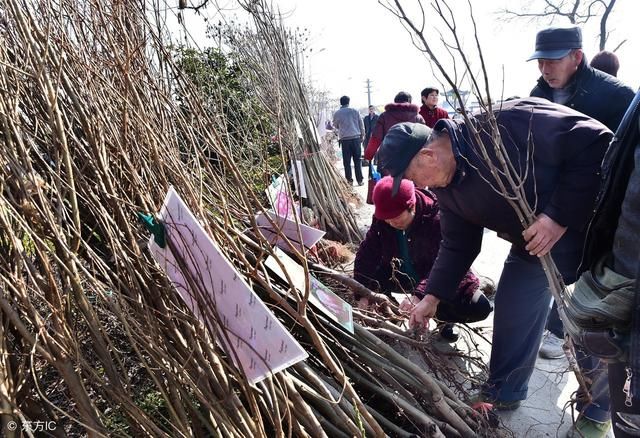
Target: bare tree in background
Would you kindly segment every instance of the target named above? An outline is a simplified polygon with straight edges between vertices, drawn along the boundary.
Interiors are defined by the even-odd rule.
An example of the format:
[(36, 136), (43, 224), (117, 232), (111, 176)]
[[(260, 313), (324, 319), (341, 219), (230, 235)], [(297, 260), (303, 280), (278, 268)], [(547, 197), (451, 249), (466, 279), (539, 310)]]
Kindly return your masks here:
[[(522, 2), (522, 6), (517, 10), (507, 8), (501, 11), (504, 16), (508, 19), (525, 19), (531, 22), (543, 21), (548, 20), (548, 24), (553, 24), (557, 18), (566, 19), (573, 25), (583, 25), (594, 19), (599, 19), (599, 49), (604, 50), (609, 38), (610, 33), (607, 29), (607, 25), (608, 19), (614, 7), (616, 0), (591, 0), (587, 1), (579, 0), (568, 1), (564, 0), (542, 0), (535, 2)], [(614, 52), (620, 48), (626, 41), (624, 38), (613, 50)]]

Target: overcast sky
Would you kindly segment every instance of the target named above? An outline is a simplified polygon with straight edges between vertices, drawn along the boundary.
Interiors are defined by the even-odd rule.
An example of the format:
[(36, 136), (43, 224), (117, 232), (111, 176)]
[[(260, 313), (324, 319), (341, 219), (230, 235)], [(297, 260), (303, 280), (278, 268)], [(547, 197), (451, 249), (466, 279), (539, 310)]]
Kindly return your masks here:
[[(306, 73), (316, 87), (327, 90), (336, 99), (345, 94), (351, 97), (351, 107), (361, 108), (367, 106), (366, 80), (370, 78), (372, 85), (372, 103), (381, 106), (391, 101), (397, 92), (403, 90), (412, 94), (415, 102), (419, 100), (420, 90), (428, 85), (439, 84), (439, 75), (434, 75), (427, 60), (412, 44), (410, 36), (397, 19), (374, 0), (278, 0), (274, 2), (286, 16), (285, 22), (291, 27), (299, 26), (309, 30), (311, 51), (305, 62)], [(485, 60), (489, 71), (491, 91), (494, 96), (527, 96), (539, 75), (536, 61), (526, 62), (527, 57), (533, 52), (536, 32), (545, 27), (547, 23), (508, 22), (497, 12), (507, 5), (512, 8), (531, 0), (472, 0)], [(619, 0), (609, 20), (610, 39), (607, 48), (612, 49), (623, 39), (627, 40), (617, 52), (622, 66), (618, 76), (635, 90), (640, 84), (640, 50), (638, 24), (640, 2), (636, 0)], [(468, 52), (473, 53), (473, 31), (468, 23), (466, 1), (455, 0), (461, 37), (469, 47)], [(598, 50), (598, 27), (595, 21), (583, 29), (584, 50), (589, 60)], [(432, 12), (428, 11), (427, 36), (429, 43), (441, 48), (436, 29), (443, 28)], [(205, 45), (201, 18), (191, 15), (186, 20), (191, 33)], [(211, 10), (208, 17), (216, 21), (220, 17)], [(557, 25), (570, 25), (567, 19), (555, 21)], [(474, 69), (479, 72), (479, 63), (474, 61)], [(412, 0), (403, 2), (408, 5), (416, 2)], [(234, 15), (234, 11), (227, 11), (228, 16)], [(442, 56), (443, 62), (447, 62), (447, 56)]]

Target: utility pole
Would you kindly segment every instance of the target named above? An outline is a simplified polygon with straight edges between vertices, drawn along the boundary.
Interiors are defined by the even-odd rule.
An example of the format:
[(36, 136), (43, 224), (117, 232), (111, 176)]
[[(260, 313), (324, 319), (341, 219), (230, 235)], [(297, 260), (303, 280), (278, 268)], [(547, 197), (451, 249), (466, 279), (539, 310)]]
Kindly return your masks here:
[(372, 80), (368, 79), (366, 81), (366, 87), (368, 102), (368, 106), (371, 106), (371, 81)]

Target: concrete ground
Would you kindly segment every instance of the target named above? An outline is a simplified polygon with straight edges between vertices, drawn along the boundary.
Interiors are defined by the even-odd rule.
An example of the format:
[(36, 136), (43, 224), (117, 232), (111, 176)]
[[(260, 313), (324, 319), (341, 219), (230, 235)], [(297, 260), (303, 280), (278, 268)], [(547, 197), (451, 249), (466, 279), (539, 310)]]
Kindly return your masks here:
[[(578, 386), (575, 378), (568, 368), (566, 359), (547, 360), (539, 358), (530, 381), (529, 396), (517, 410), (499, 414), (505, 426), (512, 431), (515, 437), (564, 437), (572, 422), (571, 408), (567, 405), (571, 396)], [(494, 232), (486, 231), (483, 240), (482, 252), (473, 265), (473, 269), (479, 274), (490, 277), (497, 283), (501, 273), (503, 264), (509, 249), (509, 244), (496, 236)], [(353, 190), (358, 194), (362, 201), (359, 205), (353, 204), (358, 223), (364, 234), (370, 223), (374, 207), (365, 203), (367, 187), (366, 180), (366, 167), (364, 167), (365, 183), (363, 187), (354, 186)], [(478, 339), (479, 345), (488, 364), (490, 349), (488, 342)], [(485, 334), (490, 340), (492, 330), (492, 319), (477, 325), (486, 327)], [(341, 161), (337, 161), (336, 166), (340, 175), (344, 175)], [(611, 431), (607, 437), (613, 438)]]

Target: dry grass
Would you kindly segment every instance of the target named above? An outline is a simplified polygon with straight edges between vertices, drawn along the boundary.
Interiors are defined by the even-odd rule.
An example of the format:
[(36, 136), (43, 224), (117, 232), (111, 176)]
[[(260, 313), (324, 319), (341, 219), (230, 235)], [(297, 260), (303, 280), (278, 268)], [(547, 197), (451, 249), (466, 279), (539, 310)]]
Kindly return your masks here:
[[(351, 337), (305, 306), (299, 294), (284, 302), (279, 294), (290, 286), (272, 281), (262, 263), (272, 250), (265, 241), (249, 239), (242, 231), (261, 207), (261, 197), (247, 179), (247, 167), (255, 167), (255, 156), (241, 152), (243, 136), (229, 136), (220, 114), (211, 113), (188, 79), (177, 69), (157, 24), (149, 21), (151, 5), (144, 2), (67, 0), (32, 2), (5, 0), (2, 4), (0, 64), (0, 241), (0, 399), (3, 427), (10, 421), (55, 421), (57, 436), (325, 436), (379, 435), (401, 423), (407, 430), (439, 437), (441, 429), (452, 436), (470, 436), (484, 427), (446, 386), (398, 355), (371, 333), (359, 327)], [(310, 360), (271, 377), (253, 388), (214, 341), (216, 335), (194, 318), (144, 247), (148, 235), (136, 219), (137, 211), (156, 212), (168, 187), (173, 184), (230, 260), (311, 354)], [(309, 131), (303, 129), (303, 142), (282, 141), (282, 161), (306, 152), (305, 167), (316, 189), (311, 205), (324, 228), (348, 241), (360, 237), (332, 169), (319, 153)], [(256, 31), (275, 39), (263, 41), (273, 49), (263, 72), (283, 64), (280, 84), (290, 84), (276, 96), (291, 98), (274, 111), (282, 139), (292, 138), (294, 120), (308, 118), (303, 93), (288, 62), (281, 29), (262, 2), (247, 5), (256, 21)], [(388, 401), (390, 419), (374, 414), (359, 395), (374, 392)], [(351, 382), (363, 381), (358, 393)], [(209, 308), (209, 317), (215, 320), (215, 308)], [(406, 389), (390, 397), (396, 387)], [(270, 168), (262, 163), (267, 179)], [(305, 256), (298, 259), (307, 268)]]

